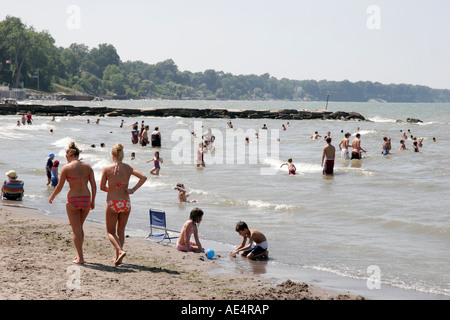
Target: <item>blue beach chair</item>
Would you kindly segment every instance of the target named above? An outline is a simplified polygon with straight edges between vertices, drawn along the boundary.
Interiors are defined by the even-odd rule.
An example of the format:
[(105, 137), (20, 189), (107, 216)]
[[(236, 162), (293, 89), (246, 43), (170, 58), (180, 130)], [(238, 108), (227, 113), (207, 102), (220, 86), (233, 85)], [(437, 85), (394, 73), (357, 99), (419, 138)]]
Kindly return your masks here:
[[(166, 224), (166, 216), (164, 211), (154, 209), (150, 209), (149, 211), (150, 223), (150, 234), (145, 238), (147, 239), (154, 238), (159, 239), (158, 243), (162, 242), (164, 240), (168, 240), (170, 244), (172, 238), (173, 239), (178, 238), (178, 236), (170, 236), (168, 232), (179, 232), (177, 231), (167, 229)], [(153, 229), (162, 230), (162, 233), (154, 233)]]

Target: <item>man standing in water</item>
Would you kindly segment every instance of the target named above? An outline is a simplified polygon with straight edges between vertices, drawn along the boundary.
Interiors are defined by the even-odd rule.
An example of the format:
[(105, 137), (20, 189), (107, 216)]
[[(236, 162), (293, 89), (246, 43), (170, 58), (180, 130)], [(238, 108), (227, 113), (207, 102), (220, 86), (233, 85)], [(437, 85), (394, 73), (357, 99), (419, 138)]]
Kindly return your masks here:
[(361, 147), (360, 142), (360, 134), (358, 133), (357, 132), (356, 137), (352, 142), (352, 146), (353, 150), (352, 152), (351, 159), (362, 159), (361, 152), (367, 152)]
[(339, 147), (341, 151), (341, 153), (342, 159), (346, 160), (350, 159), (350, 154), (348, 149), (349, 147), (349, 141), (350, 133), (347, 132), (345, 135), (345, 138), (341, 140), (340, 144), (339, 142)]
[(331, 143), (332, 140), (330, 136), (326, 139), (327, 145), (323, 148), (322, 161), (323, 173), (324, 175), (333, 174), (335, 155), (335, 148)]

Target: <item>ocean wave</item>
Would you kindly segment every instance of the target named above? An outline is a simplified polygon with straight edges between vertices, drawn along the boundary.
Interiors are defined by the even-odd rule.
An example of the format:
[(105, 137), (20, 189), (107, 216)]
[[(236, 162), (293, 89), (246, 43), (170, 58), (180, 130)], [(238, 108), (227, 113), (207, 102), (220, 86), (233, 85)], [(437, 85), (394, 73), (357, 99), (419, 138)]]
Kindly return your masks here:
[(189, 193), (191, 194), (202, 195), (207, 196), (212, 194), (210, 192), (198, 189), (191, 189)]
[(361, 135), (373, 134), (377, 133), (377, 131), (372, 129), (370, 130), (361, 130), (352, 134), (352, 136), (356, 136), (357, 132), (358, 133)]
[[(319, 164), (305, 163), (294, 163), (295, 166), (297, 170), (296, 171), (297, 174), (310, 173), (315, 173), (320, 172), (324, 169)], [(287, 166), (279, 167), (286, 162), (278, 159), (269, 158), (265, 158), (260, 161), (262, 165), (269, 165), (271, 170), (272, 169), (275, 171), (289, 172)]]
[(393, 119), (385, 118), (378, 116), (376, 116), (372, 118), (369, 118), (367, 119), (373, 122), (384, 123), (394, 123), (398, 120)]
[(419, 122), (418, 125), (421, 126), (426, 126), (435, 124), (439, 124), (439, 122)]
[(176, 125), (179, 126), (185, 126), (190, 127), (191, 125), (185, 121), (181, 120), (177, 122)]
[(53, 126), (49, 124), (44, 122), (45, 123), (29, 125), (19, 127), (23, 130), (30, 131), (44, 131), (48, 132), (49, 130), (53, 128)]
[(446, 239), (450, 239), (450, 227), (443, 225), (431, 225), (416, 221), (409, 221), (397, 219), (388, 218), (377, 216), (373, 216), (361, 215), (358, 219), (361, 223), (366, 224), (375, 224), (384, 229), (400, 230), (401, 229), (403, 233), (406, 232), (410, 234), (419, 235), (434, 236)]
[(372, 176), (376, 175), (377, 173), (376, 171), (365, 168), (351, 167), (336, 167), (335, 165), (334, 172), (336, 174), (343, 173), (354, 172), (363, 176), (369, 177)]
[(61, 148), (67, 149), (70, 143), (73, 142), (77, 143), (76, 139), (72, 137), (65, 137), (50, 143), (56, 147)]
[[(450, 290), (433, 286), (428, 284), (420, 283), (415, 282), (407, 283), (394, 277), (391, 277), (383, 273), (383, 279), (380, 280), (380, 284), (406, 290), (413, 290), (425, 293), (439, 295), (450, 296)], [(359, 274), (359, 272), (350, 270), (346, 267), (333, 267), (314, 265), (310, 265), (308, 266), (304, 266), (304, 268), (326, 272), (334, 274), (340, 276), (364, 281), (368, 281), (368, 275)]]
[(99, 170), (100, 174), (102, 172), (103, 168), (112, 164), (112, 162), (106, 159), (103, 159), (98, 157), (94, 155), (86, 154), (83, 155), (83, 160), (86, 162), (91, 162), (91, 165), (94, 171), (97, 170)]
[(248, 200), (243, 203), (247, 206), (251, 208), (271, 209), (278, 210), (292, 210), (300, 208), (297, 206), (285, 204), (280, 204), (272, 203), (260, 200)]
[(35, 139), (35, 135), (34, 135), (30, 133), (19, 132), (19, 130), (14, 130), (13, 128), (9, 127), (3, 127), (1, 131), (0, 132), (0, 139), (10, 140), (31, 141)]

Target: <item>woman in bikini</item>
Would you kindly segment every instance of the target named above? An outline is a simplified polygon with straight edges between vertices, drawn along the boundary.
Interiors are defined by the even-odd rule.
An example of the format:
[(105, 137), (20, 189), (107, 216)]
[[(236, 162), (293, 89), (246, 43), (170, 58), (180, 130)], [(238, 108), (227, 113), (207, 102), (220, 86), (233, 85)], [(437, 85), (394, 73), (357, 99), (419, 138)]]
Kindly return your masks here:
[[(79, 160), (80, 151), (76, 146), (73, 141), (66, 151), (66, 157), (68, 164), (62, 167), (60, 178), (57, 185), (49, 199), (50, 204), (61, 191), (66, 181), (69, 183), (69, 189), (67, 195), (66, 209), (73, 233), (73, 240), (77, 251), (77, 255), (73, 262), (77, 264), (84, 264), (83, 250), (82, 249), (84, 238), (83, 224), (90, 210), (94, 209), (95, 205), (96, 190), (96, 184), (93, 171), (90, 165)], [(88, 182), (90, 182), (91, 192), (88, 187)]]
[[(107, 192), (106, 221), (106, 227), (109, 240), (116, 249), (114, 260), (116, 266), (122, 263), (122, 259), (125, 257), (126, 253), (123, 249), (125, 237), (125, 229), (131, 209), (131, 204), (129, 195), (132, 194), (144, 184), (147, 178), (144, 174), (127, 164), (123, 163), (124, 153), (122, 144), (117, 144), (112, 149), (111, 154), (114, 164), (104, 168), (100, 184), (100, 190)], [(139, 180), (133, 188), (128, 188), (128, 186), (131, 175), (136, 176)]]

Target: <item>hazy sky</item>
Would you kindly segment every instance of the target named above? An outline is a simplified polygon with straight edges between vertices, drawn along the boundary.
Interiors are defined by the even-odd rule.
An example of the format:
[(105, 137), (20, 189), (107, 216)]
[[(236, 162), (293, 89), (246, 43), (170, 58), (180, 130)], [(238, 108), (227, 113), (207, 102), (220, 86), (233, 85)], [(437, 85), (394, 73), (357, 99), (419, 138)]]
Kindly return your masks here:
[(84, 0), (20, 0), (10, 1), (0, 0), (0, 20), (9, 15), (20, 17), (24, 23), (38, 31), (47, 30), (55, 39), (58, 46), (67, 47), (72, 43), (83, 43), (92, 48), (101, 43), (112, 44), (117, 50), (122, 61), (139, 60), (152, 64), (172, 58), (181, 71), (202, 72), (209, 68), (234, 74), (269, 74), (278, 78), (323, 80), (376, 81), (386, 84), (393, 83), (403, 83), (450, 89), (450, 0), (309, 0), (134, 0), (122, 1)]

